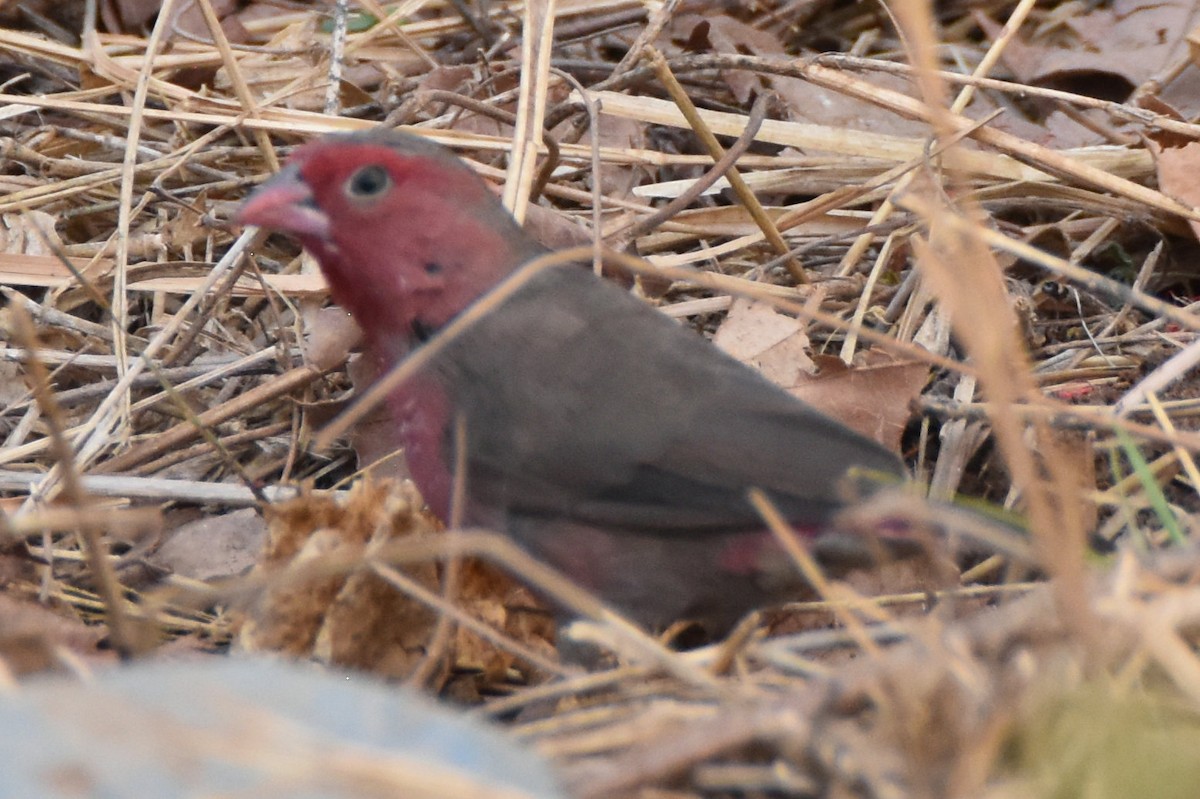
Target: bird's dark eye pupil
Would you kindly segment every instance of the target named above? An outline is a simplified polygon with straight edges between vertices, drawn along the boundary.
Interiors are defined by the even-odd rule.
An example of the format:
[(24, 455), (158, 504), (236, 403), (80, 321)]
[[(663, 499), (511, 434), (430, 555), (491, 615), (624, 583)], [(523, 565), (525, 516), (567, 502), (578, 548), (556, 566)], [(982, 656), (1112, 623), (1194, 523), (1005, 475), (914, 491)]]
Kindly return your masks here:
[(372, 165), (363, 168), (354, 173), (351, 177), (348, 184), (348, 191), (353, 196), (361, 198), (368, 198), (375, 197), (383, 193), (391, 185), (391, 177), (382, 166)]

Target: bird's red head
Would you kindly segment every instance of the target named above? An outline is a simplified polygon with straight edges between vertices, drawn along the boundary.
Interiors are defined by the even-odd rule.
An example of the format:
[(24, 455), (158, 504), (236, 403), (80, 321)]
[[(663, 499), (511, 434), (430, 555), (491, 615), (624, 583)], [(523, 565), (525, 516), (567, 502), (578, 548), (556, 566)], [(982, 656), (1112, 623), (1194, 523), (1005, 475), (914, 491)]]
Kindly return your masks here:
[(527, 237), (484, 183), (469, 167), (442, 146), (404, 133), (378, 130), (367, 133), (328, 136), (298, 149), (281, 172), (257, 190), (239, 210), (236, 220), (293, 235), (317, 258), (338, 303), (350, 310), (369, 338), (381, 343), (400, 337), (410, 340), (414, 330), (439, 328), (520, 265), (542, 252), (542, 248)]

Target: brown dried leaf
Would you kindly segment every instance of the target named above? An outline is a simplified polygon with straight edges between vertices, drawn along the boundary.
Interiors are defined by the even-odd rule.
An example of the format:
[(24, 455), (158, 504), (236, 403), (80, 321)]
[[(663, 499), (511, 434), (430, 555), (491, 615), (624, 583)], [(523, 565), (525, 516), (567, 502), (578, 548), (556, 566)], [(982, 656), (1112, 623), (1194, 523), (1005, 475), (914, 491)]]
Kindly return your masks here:
[(34, 210), (27, 210), (21, 213), (12, 213), (0, 215), (0, 252), (11, 254), (37, 256), (54, 256), (56, 252), (62, 252), (63, 243), (55, 228), (55, 217), (45, 212)]
[[(722, 77), (740, 102), (747, 102), (752, 95), (769, 88), (779, 95), (793, 120), (831, 126), (887, 133), (893, 135), (923, 135), (928, 132), (925, 123), (902, 118), (875, 105), (797, 78), (774, 76), (760, 76), (744, 71), (725, 71)], [(690, 40), (698, 26), (707, 26), (705, 33), (712, 52), (769, 56), (791, 56), (775, 34), (752, 26), (726, 15), (715, 14), (710, 16), (680, 15), (670, 27), (676, 40)], [(911, 93), (911, 86), (900, 78), (880, 73), (859, 76), (881, 87), (905, 93)]]
[(557, 211), (534, 204), (529, 204), (526, 209), (526, 217), (523, 225), (525, 232), (550, 249), (557, 250), (590, 244), (592, 240), (592, 233), (577, 221)]
[(97, 648), (106, 633), (103, 627), (85, 625), (77, 618), (54, 611), (32, 600), (18, 599), (11, 593), (0, 594), (0, 661), (11, 674), (20, 675), (48, 670), (63, 662), (61, 652), (68, 652), (93, 660), (116, 660), (113, 652), (102, 652)]
[(161, 7), (161, 0), (106, 0), (99, 5), (101, 20), (108, 31), (112, 33), (131, 33), (138, 32), (146, 21), (151, 20)]
[(322, 307), (312, 302), (306, 302), (301, 305), (305, 332), (303, 352), (307, 362), (323, 370), (331, 369), (342, 363), (350, 356), (350, 352), (362, 342), (362, 332), (348, 312), (338, 306)]
[[(12, 362), (2, 362), (0, 366), (0, 407), (8, 407), (25, 398), (30, 396), (29, 388), (26, 384), (23, 371), (19, 364)], [(6, 308), (0, 314), (0, 333), (6, 332), (10, 327)]]
[[(173, 29), (206, 40), (211, 39), (211, 34), (202, 11), (195, 2), (175, 6), (173, 25)], [(227, 37), (234, 43), (243, 43), (249, 40), (248, 35), (243, 27), (234, 19), (230, 17), (239, 4), (236, 0), (209, 0), (215, 14), (220, 21)], [(156, 13), (162, 1), (149, 3)], [(127, 3), (131, 0), (120, 0)]]
[[(1200, 186), (1194, 177), (1200, 173), (1200, 142), (1191, 142), (1180, 147), (1163, 147), (1150, 140), (1147, 144), (1156, 156), (1156, 166), (1160, 188), (1165, 194), (1190, 205), (1200, 205)], [(1200, 239), (1200, 224), (1194, 220), (1187, 220), (1195, 238)]]
[(809, 341), (802, 322), (795, 318), (778, 312), (769, 303), (741, 298), (733, 301), (727, 316), (714, 335), (713, 342), (734, 358), (756, 368), (771, 381), (785, 388), (791, 388), (801, 380), (801, 374), (815, 372), (816, 366), (807, 353)]
[(800, 382), (789, 389), (792, 394), (814, 406), (860, 433), (871, 438), (895, 452), (900, 452), (900, 439), (911, 415), (910, 404), (919, 395), (929, 376), (929, 364), (916, 361), (896, 361), (888, 354), (873, 350), (863, 354), (860, 364), (848, 367), (839, 358), (819, 355), (815, 359), (822, 369), (815, 376), (803, 375)]
[(1043, 84), (1073, 74), (1097, 73), (1118, 76), (1131, 87), (1139, 86), (1162, 70), (1181, 50), (1195, 14), (1194, 4), (1184, 0), (1147, 2), (1143, 0), (1117, 0), (1110, 6), (1089, 6), (1081, 3), (1079, 12), (1070, 14), (1068, 25), (1075, 37), (1059, 46), (1046, 48), (1033, 80)]
[(727, 317), (714, 335), (713, 342), (735, 358), (757, 369), (770, 380), (819, 410), (894, 451), (899, 451), (901, 436), (910, 416), (909, 404), (920, 394), (928, 376), (928, 365), (918, 362), (896, 362), (888, 355), (871, 351), (862, 356), (860, 365), (848, 367), (838, 358), (829, 356), (810, 357), (807, 351), (809, 343), (803, 324), (795, 318), (778, 312), (767, 303), (741, 298), (734, 300)]
[[(1111, 4), (1093, 4), (1076, 1), (1053, 6), (1034, 34), (1013, 38), (1004, 49), (1003, 60), (1021, 82), (1062, 89), (1107, 100), (1124, 101), (1132, 90), (1157, 77), (1175, 64), (1184, 46), (1183, 38), (1194, 26), (1195, 5), (1184, 0), (1172, 2), (1147, 2), (1143, 0), (1117, 0)], [(1100, 142), (1095, 133), (1064, 117), (1056, 121), (1047, 119), (1048, 132), (1039, 141), (1062, 148)], [(1164, 94), (1186, 119), (1200, 110), (1193, 84), (1190, 89), (1174, 75)], [(1096, 110), (1082, 113), (1107, 129), (1130, 127)], [(1000, 24), (978, 14), (979, 23), (991, 37), (1000, 35)]]
[(253, 566), (260, 551), (267, 533), (266, 523), (254, 509), (247, 508), (226, 514), (205, 516), (195, 521), (184, 524), (165, 534), (163, 543), (149, 559), (152, 564), (164, 567), (173, 573), (199, 580), (204, 580), (234, 576), (245, 572)]

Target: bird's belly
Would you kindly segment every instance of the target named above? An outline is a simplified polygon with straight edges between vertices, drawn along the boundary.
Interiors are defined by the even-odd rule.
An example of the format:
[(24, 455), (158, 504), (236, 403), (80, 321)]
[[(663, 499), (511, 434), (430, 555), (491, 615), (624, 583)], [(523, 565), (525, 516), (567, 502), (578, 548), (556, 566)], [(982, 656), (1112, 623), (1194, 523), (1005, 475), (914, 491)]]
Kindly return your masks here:
[(512, 519), (509, 532), (530, 551), (630, 617), (654, 630), (682, 618), (702, 621), (711, 633), (721, 634), (748, 611), (796, 597), (804, 584), (798, 571), (769, 531), (761, 530), (723, 534), (671, 535), (605, 530), (564, 520)]

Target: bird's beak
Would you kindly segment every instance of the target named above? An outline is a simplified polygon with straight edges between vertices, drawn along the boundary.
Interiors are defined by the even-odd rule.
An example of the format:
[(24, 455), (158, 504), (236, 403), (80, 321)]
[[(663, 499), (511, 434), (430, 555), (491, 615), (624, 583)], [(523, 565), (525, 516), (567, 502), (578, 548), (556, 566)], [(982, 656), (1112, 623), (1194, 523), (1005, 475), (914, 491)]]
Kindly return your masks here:
[(240, 224), (254, 225), (276, 231), (291, 234), (302, 239), (309, 238), (328, 239), (330, 234), (330, 219), (316, 204), (311, 190), (300, 174), (298, 165), (289, 165), (253, 192), (234, 216), (234, 221)]

